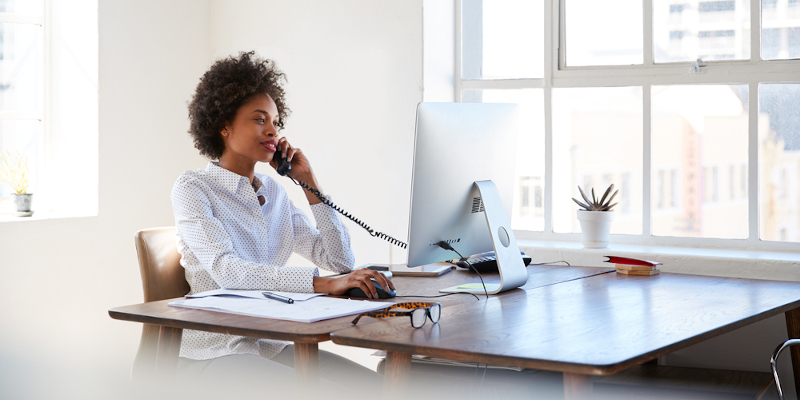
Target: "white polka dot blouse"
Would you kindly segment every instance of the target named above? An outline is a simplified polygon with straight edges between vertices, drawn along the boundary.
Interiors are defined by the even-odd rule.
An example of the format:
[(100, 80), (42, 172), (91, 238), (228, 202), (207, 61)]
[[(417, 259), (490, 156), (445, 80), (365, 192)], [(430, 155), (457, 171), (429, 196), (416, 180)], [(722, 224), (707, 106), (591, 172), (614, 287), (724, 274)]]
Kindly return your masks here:
[[(354, 262), (349, 233), (334, 210), (322, 203), (310, 206), (318, 226), (313, 226), (307, 215), (295, 206), (288, 197), (283, 187), (267, 175), (256, 173), (252, 186), (249, 179), (220, 167), (213, 161), (203, 170), (187, 171), (179, 177), (173, 188), (171, 196), (177, 231), (177, 243), (187, 280), (193, 293), (221, 288), (299, 292), (313, 292), (313, 277), (319, 274), (317, 268), (285, 266), (292, 252), (299, 254), (321, 268), (336, 272), (348, 272), (352, 270)], [(286, 342), (237, 336), (190, 330), (183, 330), (180, 357), (201, 360), (236, 354), (255, 354), (271, 359), (286, 346)]]

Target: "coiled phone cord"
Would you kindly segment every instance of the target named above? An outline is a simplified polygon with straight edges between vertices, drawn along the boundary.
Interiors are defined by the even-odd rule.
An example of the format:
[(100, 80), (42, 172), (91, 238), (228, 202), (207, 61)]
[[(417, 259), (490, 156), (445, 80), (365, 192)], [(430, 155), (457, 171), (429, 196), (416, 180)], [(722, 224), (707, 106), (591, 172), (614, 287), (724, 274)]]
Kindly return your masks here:
[(334, 204), (334, 203), (322, 195), (320, 191), (304, 182), (296, 180), (290, 176), (286, 175), (292, 182), (313, 194), (324, 204), (330, 207), (368, 231), (371, 236), (380, 238), (400, 247), (404, 249), (407, 248), (407, 244), (401, 241), (381, 232), (376, 232), (365, 223), (350, 214)]

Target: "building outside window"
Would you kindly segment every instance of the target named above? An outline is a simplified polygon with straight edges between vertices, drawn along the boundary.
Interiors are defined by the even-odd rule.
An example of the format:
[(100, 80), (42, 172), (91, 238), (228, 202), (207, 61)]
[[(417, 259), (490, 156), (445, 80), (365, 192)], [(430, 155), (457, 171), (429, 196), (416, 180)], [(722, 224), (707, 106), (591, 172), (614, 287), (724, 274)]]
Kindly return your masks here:
[(638, 243), (740, 246), (743, 240), (749, 248), (794, 249), (800, 240), (800, 199), (792, 196), (800, 191), (799, 174), (775, 171), (800, 171), (800, 17), (785, 12), (798, 1), (782, 0), (771, 1), (621, 0), (613, 3), (584, 0), (462, 0), (456, 3), (462, 20), (457, 21), (456, 84), (457, 101), (485, 102), (512, 101), (526, 92), (527, 122), (518, 155), (518, 176), (535, 176), (541, 179), (544, 202), (541, 221), (522, 223), (519, 214), (511, 219), (519, 237), (576, 240), (579, 230), (571, 197), (578, 197), (577, 185), (598, 187), (610, 181), (626, 189), (620, 200), (628, 203), (611, 228), (616, 240)]

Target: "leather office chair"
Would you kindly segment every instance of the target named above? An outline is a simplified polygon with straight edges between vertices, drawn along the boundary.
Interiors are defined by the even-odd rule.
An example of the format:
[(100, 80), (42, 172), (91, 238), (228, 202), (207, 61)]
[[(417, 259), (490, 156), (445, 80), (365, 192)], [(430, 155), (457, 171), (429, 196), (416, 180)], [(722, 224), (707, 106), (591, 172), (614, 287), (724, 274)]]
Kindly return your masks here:
[[(143, 287), (144, 301), (149, 302), (184, 296), (189, 292), (190, 288), (185, 278), (185, 272), (179, 261), (181, 257), (176, 245), (176, 227), (163, 227), (139, 230), (135, 235), (135, 241)], [(136, 356), (132, 373), (132, 380), (143, 380), (151, 378), (155, 367), (157, 346), (160, 326), (144, 323), (139, 349)]]

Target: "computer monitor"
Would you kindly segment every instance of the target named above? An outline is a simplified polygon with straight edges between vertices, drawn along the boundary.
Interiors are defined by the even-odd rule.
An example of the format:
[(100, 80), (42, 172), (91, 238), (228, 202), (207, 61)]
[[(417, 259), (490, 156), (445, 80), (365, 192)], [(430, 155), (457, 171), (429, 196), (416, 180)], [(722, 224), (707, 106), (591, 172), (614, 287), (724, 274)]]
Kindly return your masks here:
[[(418, 104), (417, 111), (408, 246), (408, 267), (415, 267), (458, 257), (451, 251), (440, 248), (437, 243), (444, 240), (465, 257), (494, 250), (500, 274), (500, 280), (487, 282), (486, 288), (489, 293), (496, 293), (518, 287), (527, 283), (527, 273), (509, 221), (513, 186), (518, 129), (518, 112), (516, 104), (448, 103), (423, 103)], [(484, 293), (483, 286), (445, 288), (442, 292), (463, 292)]]

